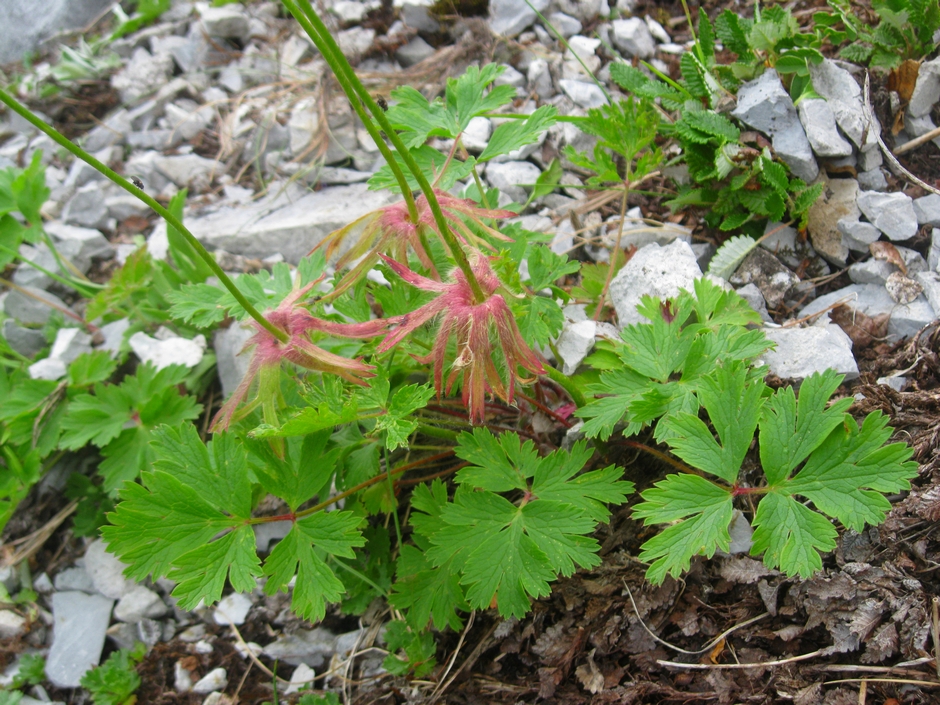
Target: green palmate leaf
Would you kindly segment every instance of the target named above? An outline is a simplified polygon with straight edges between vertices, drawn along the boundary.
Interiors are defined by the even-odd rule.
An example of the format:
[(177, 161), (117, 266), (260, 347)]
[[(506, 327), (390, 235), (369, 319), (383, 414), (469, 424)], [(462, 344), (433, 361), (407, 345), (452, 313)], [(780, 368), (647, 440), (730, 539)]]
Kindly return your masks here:
[(529, 253), (527, 260), (528, 264), (529, 280), (530, 287), (537, 291), (552, 285), (561, 277), (578, 272), (580, 268), (580, 262), (569, 260), (565, 254), (556, 254), (546, 247), (533, 247)]
[(389, 107), (386, 116), (395, 128), (402, 132), (402, 137), (406, 145), (410, 148), (421, 146), (430, 136), (455, 137), (456, 124), (439, 99), (431, 103), (417, 90), (409, 86), (403, 86), (392, 91), (391, 96), (394, 104)]
[(256, 554), (254, 533), (248, 523), (251, 507), (251, 491), (244, 452), (232, 436), (219, 435), (207, 446), (202, 444), (194, 427), (187, 425), (180, 428), (163, 427), (154, 433), (155, 471), (142, 474), (143, 485), (128, 483), (120, 493), (121, 502), (108, 517), (111, 524), (101, 528), (110, 550), (130, 564), (128, 574), (140, 580), (150, 573), (154, 577), (169, 576), (178, 582), (173, 594), (186, 609), (192, 609), (201, 601), (212, 603), (220, 598), (227, 577), (238, 591), (254, 589), (255, 578), (261, 575), (260, 562)]
[(203, 284), (184, 285), (181, 289), (169, 293), (167, 299), (172, 304), (170, 315), (175, 319), (190, 323), (199, 328), (208, 328), (220, 322), (225, 318), (226, 310), (220, 303), (223, 295), (223, 290), (215, 286)]
[(91, 353), (85, 353), (76, 358), (68, 367), (68, 379), (70, 387), (88, 387), (96, 383), (103, 382), (109, 379), (117, 368), (117, 360), (112, 359), (109, 353), (105, 351), (96, 351)]
[(249, 441), (249, 448), (263, 463), (263, 467), (255, 467), (255, 473), (265, 490), (284, 500), (292, 511), (296, 511), (299, 506), (321, 492), (331, 479), (343, 449), (337, 448), (325, 451), (331, 435), (331, 430), (322, 430), (287, 445), (276, 454), (267, 442)]
[(542, 173), (538, 177), (530, 195), (530, 202), (541, 198), (553, 192), (560, 182), (563, 173), (560, 159), (556, 157)]
[(460, 77), (448, 79), (445, 96), (447, 108), (457, 124), (457, 133), (463, 131), (473, 117), (496, 110), (512, 101), (516, 96), (515, 88), (508, 85), (496, 86), (487, 92), (486, 88), (503, 72), (504, 68), (497, 64), (487, 64), (481, 68), (471, 65)]
[(909, 446), (899, 443), (884, 445), (893, 431), (887, 424), (887, 419), (878, 411), (867, 416), (859, 429), (851, 416), (846, 415), (842, 426), (836, 428), (809, 457), (803, 467), (794, 478), (781, 484), (781, 489), (810, 499), (818, 510), (838, 520), (848, 527), (860, 532), (867, 524), (876, 525), (883, 521), (891, 505), (882, 493), (894, 493), (909, 489), (909, 479), (916, 475), (917, 464), (909, 459), (913, 451)]
[[(449, 190), (459, 181), (466, 179), (470, 175), (476, 160), (472, 157), (465, 161), (454, 159), (448, 159), (446, 155), (427, 145), (410, 148), (411, 155), (429, 182), (437, 182), (436, 187), (442, 190)], [(388, 189), (395, 193), (400, 193), (400, 187), (389, 166), (385, 165), (368, 180), (370, 190)], [(418, 189), (417, 179), (409, 171), (400, 155), (395, 151), (395, 159), (403, 169), (410, 188), (414, 190)]]
[(518, 304), (519, 313), (518, 318), (518, 323), (521, 335), (528, 344), (534, 346), (545, 346), (560, 333), (563, 327), (565, 319), (563, 310), (554, 299), (543, 296), (530, 296)]
[[(167, 235), (169, 246), (169, 252), (178, 270), (185, 280), (192, 283), (201, 283), (213, 275), (211, 268), (198, 254), (195, 249), (177, 229), (167, 223)], [(168, 209), (181, 223), (183, 219), (183, 210), (188, 190), (182, 189), (169, 202)]]
[(839, 400), (827, 408), (827, 404), (832, 394), (842, 381), (842, 376), (829, 369), (822, 373), (814, 373), (801, 384), (798, 404), (792, 387), (778, 390), (766, 405), (764, 416), (760, 424), (760, 453), (761, 461), (769, 485), (778, 485), (787, 479), (792, 471), (829, 436), (832, 431), (842, 423), (845, 413), (852, 404), (852, 398)]
[(133, 650), (122, 649), (112, 654), (105, 663), (87, 671), (81, 680), (81, 686), (90, 692), (94, 705), (126, 705), (133, 694), (141, 684), (141, 680), (135, 669), (136, 664), (141, 661), (146, 654), (146, 648), (139, 648), (143, 645), (138, 642), (138, 647)]
[(279, 428), (267, 426), (260, 426), (250, 432), (250, 436), (254, 438), (262, 438), (303, 436), (327, 429), (331, 429), (337, 426), (353, 422), (359, 417), (358, 406), (355, 399), (345, 401), (339, 409), (326, 402), (305, 407), (299, 412), (290, 418)]
[(415, 542), (420, 548), (408, 545), (402, 546), (401, 553), (397, 566), (397, 581), (389, 598), (389, 603), (398, 609), (407, 610), (407, 620), (415, 629), (425, 629), (430, 621), (437, 629), (442, 630), (448, 626), (455, 630), (463, 626), (457, 610), (468, 610), (458, 572), (453, 565), (453, 559), (448, 559), (438, 569), (429, 561), (423, 551), (429, 547), (429, 537), (446, 526), (440, 516), (447, 503), (447, 491), (445, 486), (438, 478), (429, 485), (421, 485), (416, 488), (411, 498), (412, 512), (410, 522), (415, 530)]
[(485, 148), (478, 158), (478, 162), (485, 162), (500, 155), (507, 154), (528, 144), (536, 142), (541, 134), (556, 122), (557, 110), (554, 106), (542, 106), (524, 120), (509, 120), (496, 127)]
[(396, 390), (389, 401), (385, 410), (385, 414), (376, 418), (376, 431), (385, 433), (385, 442), (388, 450), (394, 450), (399, 447), (407, 446), (409, 437), (418, 428), (418, 422), (414, 415), (417, 410), (425, 407), (435, 393), (433, 387), (426, 385), (407, 385)]
[(745, 365), (734, 360), (719, 368), (701, 381), (698, 392), (699, 399), (708, 414), (720, 440), (719, 444), (708, 427), (698, 416), (686, 413), (671, 416), (663, 421), (672, 435), (667, 439), (675, 454), (691, 465), (732, 483), (736, 480), (740, 467), (753, 439), (762, 408), (763, 385), (748, 383)]
[(313, 622), (323, 618), (327, 603), (339, 601), (344, 591), (344, 586), (324, 560), (323, 553), (339, 557), (354, 558), (353, 548), (363, 546), (365, 541), (359, 528), (362, 519), (349, 512), (336, 511), (311, 515), (296, 522), (288, 535), (275, 546), (264, 566), (264, 573), (270, 577), (265, 586), (265, 594), (273, 594), (286, 589), (289, 581), (296, 575), (296, 582), (293, 589), (292, 608), (297, 614)]
[(640, 560), (651, 563), (646, 575), (652, 583), (661, 583), (667, 574), (676, 577), (689, 568), (692, 557), (696, 555), (713, 556), (716, 550), (728, 550), (730, 543), (729, 525), (732, 517), (733, 505), (731, 492), (695, 475), (678, 474), (670, 476), (641, 494), (644, 501), (635, 507), (633, 515), (647, 524), (679, 522), (670, 526), (657, 536), (643, 544)]
[(807, 578), (822, 567), (820, 552), (833, 550), (836, 546), (837, 531), (825, 517), (803, 505), (792, 497), (772, 492), (761, 499), (753, 524), (755, 528), (752, 538), (751, 554), (756, 555), (763, 553), (764, 563), (769, 567), (781, 569), (791, 576), (796, 575)]
[[(415, 528), (431, 542), (425, 557), (440, 570), (446, 563), (461, 574), (468, 604), (474, 609), (487, 607), (495, 600), (502, 616), (523, 616), (529, 609), (529, 598), (549, 594), (549, 582), (559, 574), (570, 575), (577, 566), (588, 567), (598, 564), (597, 541), (586, 535), (593, 531), (599, 517), (606, 514), (601, 502), (622, 503), (633, 485), (615, 480), (621, 474), (608, 469), (574, 477), (591, 453), (580, 443), (570, 454), (560, 451), (540, 459), (531, 440), (522, 445), (515, 434), (505, 434), (498, 440), (484, 429), (476, 429), (473, 434), (462, 434), (457, 454), (476, 464), (461, 471), (456, 478), (460, 486), (452, 503), (431, 505), (437, 516), (430, 515)], [(517, 506), (494, 492), (521, 489), (528, 499)]]

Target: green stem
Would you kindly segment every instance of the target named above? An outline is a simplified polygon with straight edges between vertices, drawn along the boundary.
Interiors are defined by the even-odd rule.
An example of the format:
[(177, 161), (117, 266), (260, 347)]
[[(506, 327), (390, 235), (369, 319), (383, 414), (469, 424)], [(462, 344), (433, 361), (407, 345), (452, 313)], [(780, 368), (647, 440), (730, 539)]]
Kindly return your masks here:
[[(419, 424), (416, 430), (420, 433), (427, 436), (440, 438), (442, 439), (456, 441), (459, 435), (458, 433), (447, 429), (440, 428), (426, 424)], [(416, 447), (412, 445), (409, 447), (413, 449)]]
[(398, 544), (398, 550), (401, 551), (403, 546), (403, 539), (398, 514), (398, 507), (396, 498), (394, 485), (392, 480), (390, 460), (387, 447), (383, 449), (386, 468), (385, 478), (391, 506), (391, 513), (395, 527)]
[(0, 252), (5, 252), (21, 260), (21, 262), (36, 269), (61, 284), (74, 290), (82, 296), (89, 298), (93, 297), (97, 291), (103, 288), (102, 286), (91, 282), (72, 282), (45, 268), (33, 261), (20, 256), (19, 253), (7, 247), (0, 245)]
[(330, 558), (330, 562), (338, 567), (342, 570), (346, 571), (374, 589), (381, 595), (388, 598), (388, 592), (382, 588), (364, 574), (361, 572), (347, 565), (336, 557), (331, 555)]
[(168, 225), (181, 233), (218, 278), (220, 282), (255, 321), (281, 342), (288, 342), (289, 336), (262, 316), (235, 285), (205, 248), (179, 220), (153, 198), (63, 136), (56, 130), (39, 119), (4, 90), (0, 88), (0, 101), (73, 155), (91, 166), (126, 191), (146, 204), (166, 221)]
[(584, 407), (587, 403), (587, 399), (571, 378), (567, 377), (558, 370), (546, 364), (545, 368), (547, 377), (560, 386), (567, 392), (578, 408)]
[[(324, 57), (333, 70), (338, 82), (349, 99), (351, 105), (388, 164), (402, 192), (412, 222), (417, 224), (419, 216), (414, 198), (405, 176), (374, 122), (365, 111), (362, 101), (356, 99), (357, 92), (354, 83), (359, 80), (353, 75), (352, 79), (338, 60), (333, 49), (322, 37), (314, 25), (294, 0), (283, 0), (284, 4), (302, 27), (313, 40)], [(311, 8), (310, 12), (315, 14)], [(319, 36), (321, 41), (317, 42)]]
[[(468, 259), (456, 237), (450, 229), (434, 192), (417, 163), (386, 116), (384, 111), (380, 108), (355, 74), (348, 62), (325, 25), (307, 0), (283, 0), (288, 7), (296, 3), (303, 11), (305, 16), (316, 31), (310, 36), (337, 76), (342, 72), (349, 80), (349, 88), (353, 94), (346, 93), (352, 103), (358, 97), (369, 109), (417, 182), (420, 189), (426, 198), (440, 235), (467, 281), (476, 303), (482, 303), (486, 298), (472, 270)], [(326, 51), (321, 47), (327, 47)]]

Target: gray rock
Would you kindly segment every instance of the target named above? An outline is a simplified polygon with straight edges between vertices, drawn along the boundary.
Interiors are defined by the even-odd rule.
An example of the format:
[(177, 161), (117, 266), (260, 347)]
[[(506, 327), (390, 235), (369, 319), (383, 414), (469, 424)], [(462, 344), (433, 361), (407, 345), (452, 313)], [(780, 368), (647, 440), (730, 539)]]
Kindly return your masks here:
[[(389, 192), (369, 191), (365, 184), (354, 184), (346, 186), (337, 186), (310, 193), (298, 188), (280, 189), (273, 185), (271, 189), (272, 197), (243, 205), (226, 206), (204, 216), (187, 216), (186, 223), (194, 235), (212, 249), (222, 249), (233, 254), (263, 258), (275, 253), (281, 253), (287, 262), (296, 263), (305, 256), (331, 232), (368, 213), (388, 204), (394, 198)], [(154, 231), (165, 233), (165, 224), (160, 223)]]
[(37, 379), (54, 381), (60, 379), (66, 375), (67, 371), (67, 366), (65, 362), (56, 358), (49, 357), (45, 359), (37, 361), (28, 367), (28, 372), (31, 379)]
[(298, 692), (313, 681), (316, 675), (314, 670), (305, 664), (301, 664), (295, 669), (290, 678), (290, 683), (284, 692), (287, 695)]
[(26, 328), (17, 324), (13, 318), (7, 318), (3, 320), (2, 336), (13, 350), (26, 357), (32, 358), (48, 345), (42, 331)]
[(128, 342), (135, 355), (143, 362), (149, 362), (159, 370), (172, 365), (179, 364), (194, 368), (203, 358), (206, 346), (205, 336), (198, 335), (192, 340), (173, 335), (158, 339), (139, 331), (129, 338)]
[(202, 191), (206, 189), (214, 176), (224, 174), (225, 166), (220, 162), (193, 154), (185, 154), (186, 155), (161, 156), (154, 159), (154, 167), (164, 176), (180, 188), (187, 187), (195, 191)]
[(248, 614), (253, 605), (251, 599), (246, 595), (242, 593), (232, 593), (221, 599), (213, 613), (213, 618), (216, 624), (223, 625), (233, 624), (238, 625), (244, 624)]
[(108, 210), (102, 197), (102, 188), (100, 184), (94, 183), (89, 183), (77, 190), (74, 195), (66, 204), (62, 212), (62, 219), (66, 224), (95, 229), (107, 227), (108, 223)]
[[(813, 86), (817, 93), (828, 101), (838, 126), (862, 153), (868, 153), (872, 150), (877, 151), (877, 137), (882, 131), (876, 117), (871, 125), (863, 105), (861, 88), (855, 78), (847, 71), (828, 59), (818, 64), (810, 64), (809, 71)], [(860, 156), (862, 170), (868, 170), (881, 164), (865, 164), (865, 157)], [(871, 154), (870, 159), (877, 158)]]
[(798, 106), (798, 113), (807, 137), (813, 150), (817, 156), (826, 158), (850, 156), (853, 152), (853, 146), (839, 133), (833, 112), (828, 102), (823, 99), (803, 99)]
[(749, 126), (770, 136), (775, 150), (796, 176), (808, 182), (814, 181), (818, 174), (818, 167), (813, 157), (812, 150), (791, 98), (773, 69), (764, 72), (759, 78), (744, 84), (739, 88), (737, 105), (732, 114)]
[(508, 85), (518, 88), (523, 88), (526, 83), (526, 76), (509, 64), (502, 64), (503, 71), (497, 77), (494, 81), (495, 86)]
[(821, 196), (809, 210), (807, 226), (813, 246), (820, 255), (830, 262), (840, 267), (845, 266), (849, 252), (838, 223), (843, 221), (847, 224), (858, 222), (861, 213), (857, 204), (858, 186), (856, 181), (849, 179), (832, 179), (827, 180)]
[(838, 221), (837, 226), (839, 230), (843, 235), (843, 242), (849, 249), (859, 252), (869, 252), (869, 248), (870, 244), (878, 240), (881, 235), (881, 231), (869, 222), (843, 220)]
[(647, 24), (643, 19), (636, 17), (627, 19), (615, 20), (611, 23), (611, 40), (615, 47), (629, 56), (644, 59), (652, 58), (656, 50), (655, 42)]
[(917, 233), (918, 223), (911, 198), (902, 192), (884, 193), (873, 191), (860, 191), (857, 198), (857, 203), (862, 213), (891, 240), (900, 241), (909, 239)]
[[(879, 260), (873, 258), (850, 265), (848, 272), (849, 278), (856, 284), (879, 284), (884, 285), (890, 275), (898, 271), (896, 266), (884, 260)], [(927, 271), (927, 263), (919, 253), (913, 250), (898, 246), (897, 249), (907, 267), (909, 276), (914, 276), (917, 272)]]
[(924, 326), (933, 321), (935, 317), (934, 311), (923, 295), (908, 305), (898, 305), (890, 296), (884, 286), (875, 284), (854, 284), (818, 298), (799, 311), (799, 317), (805, 317), (822, 311), (835, 303), (842, 303), (871, 317), (889, 313), (888, 334), (888, 342), (894, 342), (901, 338), (912, 337)]
[(39, 242), (37, 247), (25, 244), (21, 245), (19, 249), (20, 262), (13, 276), (13, 282), (19, 286), (26, 286), (45, 289), (54, 281), (49, 275), (28, 263), (32, 263), (50, 272), (58, 273), (58, 262), (45, 243)]
[(207, 58), (211, 51), (211, 47), (199, 27), (196, 32), (197, 26), (193, 25), (187, 37), (175, 35), (150, 37), (150, 50), (153, 55), (169, 54), (181, 71), (185, 73), (195, 70), (204, 66)]
[(115, 600), (119, 599), (136, 587), (134, 582), (124, 577), (123, 573), (128, 568), (117, 557), (106, 551), (106, 544), (100, 539), (90, 544), (86, 550), (85, 557), (85, 569), (91, 577), (96, 591), (102, 595)]
[(67, 364), (71, 363), (82, 354), (91, 352), (91, 336), (78, 327), (66, 327), (58, 330), (50, 352), (50, 357), (58, 359)]
[(571, 37), (580, 33), (582, 29), (582, 23), (576, 18), (562, 12), (552, 12), (548, 17), (549, 22), (560, 35), (566, 39)]
[(799, 283), (800, 279), (767, 250), (763, 248), (755, 248), (744, 260), (729, 280), (735, 287), (753, 283), (759, 288), (767, 305), (775, 309), (783, 300), (792, 287)]
[(156, 91), (166, 84), (173, 69), (174, 62), (170, 54), (160, 54), (154, 57), (145, 49), (141, 47), (135, 50), (130, 60), (123, 69), (114, 75), (111, 80), (112, 87), (119, 92), (124, 103), (132, 103), (141, 98)]
[(120, 222), (132, 217), (145, 217), (151, 212), (151, 208), (134, 196), (125, 193), (121, 193), (113, 196), (109, 196), (103, 199), (108, 212), (108, 217)]
[(435, 53), (435, 49), (419, 36), (417, 36), (396, 51), (395, 56), (396, 60), (405, 68), (410, 67), (418, 63), (431, 56)]
[(415, 2), (407, 2), (401, 6), (401, 19), (410, 27), (420, 32), (433, 33), (440, 31), (440, 23), (430, 14), (428, 5)]
[(56, 296), (43, 290), (30, 287), (23, 287), (22, 290), (11, 290), (3, 301), (3, 308), (7, 315), (25, 324), (37, 324), (44, 325), (49, 319), (53, 310), (68, 311), (72, 310), (63, 301)]
[(491, 186), (497, 188), (517, 202), (524, 203), (527, 197), (527, 192), (531, 190), (541, 173), (538, 167), (530, 162), (518, 161), (495, 163), (488, 164), (485, 173), (485, 178)]
[(940, 98), (940, 59), (935, 59), (921, 63), (915, 87), (908, 106), (909, 112), (916, 117), (928, 115)]
[(559, 86), (562, 90), (573, 102), (582, 107), (587, 109), (598, 108), (608, 103), (608, 99), (600, 88), (594, 83), (568, 79), (563, 79), (559, 81)]
[(326, 629), (320, 627), (310, 630), (301, 629), (290, 635), (284, 635), (264, 647), (263, 653), (270, 658), (279, 660), (295, 666), (305, 663), (310, 667), (317, 668), (327, 661), (336, 652), (336, 635)]
[(203, 694), (211, 693), (215, 691), (223, 691), (228, 684), (227, 673), (224, 668), (216, 668), (211, 671), (205, 676), (194, 684), (192, 688), (193, 692)]
[(359, 58), (371, 49), (376, 34), (374, 29), (368, 29), (361, 27), (355, 27), (339, 32), (336, 36), (336, 40), (344, 55), (354, 62), (358, 62)]
[(754, 283), (750, 283), (737, 289), (736, 293), (744, 299), (761, 317), (763, 321), (768, 322), (772, 320), (767, 309), (765, 300), (759, 288)]
[(109, 0), (47, 0), (39, 6), (32, 0), (4, 0), (0, 5), (0, 65), (21, 61), (26, 54), (39, 48), (41, 43), (51, 38), (60, 31), (84, 28), (108, 9), (113, 3)]
[(859, 378), (859, 372), (852, 350), (852, 341), (845, 332), (835, 324), (829, 323), (824, 325), (815, 325), (804, 328), (764, 328), (767, 338), (776, 344), (776, 348), (763, 354), (760, 362), (767, 365), (772, 373), (784, 379), (802, 380), (813, 374), (831, 368), (843, 375), (849, 380)]
[(489, 140), (493, 130), (492, 121), (482, 116), (478, 116), (471, 119), (462, 134), (461, 139), (463, 145), (469, 152), (477, 154), (481, 153), (485, 148)]
[[(317, 100), (313, 98), (307, 98), (296, 102), (287, 125), (291, 154), (298, 155), (302, 154), (320, 128), (320, 111)], [(270, 143), (268, 130), (259, 135), (266, 147)], [(272, 127), (277, 121), (271, 120)]]
[(53, 641), (46, 663), (46, 675), (50, 682), (61, 688), (74, 688), (79, 686), (82, 677), (88, 669), (99, 663), (114, 600), (97, 595), (89, 595), (75, 590), (52, 594), (52, 607), (54, 622)]
[(180, 135), (184, 141), (191, 141), (201, 132), (210, 126), (214, 119), (214, 108), (210, 106), (200, 106), (192, 101), (183, 100), (165, 105), (165, 115), (174, 133)]
[(932, 271), (938, 271), (938, 267), (940, 267), (940, 229), (934, 227), (931, 232), (931, 241), (927, 259), (928, 263), (928, 269)]
[[(29, 624), (27, 618), (10, 610), (4, 609), (0, 611), (0, 639), (12, 639), (23, 636), (28, 632)], [(18, 702), (22, 703), (22, 699)]]
[(56, 574), (53, 582), (54, 586), (57, 591), (79, 591), (89, 593), (94, 593), (94, 584), (90, 576), (82, 564), (66, 569)]
[(917, 280), (923, 289), (923, 294), (934, 311), (940, 311), (940, 275), (935, 271), (922, 271), (915, 274)]
[(100, 327), (99, 331), (105, 340), (97, 349), (109, 352), (112, 358), (116, 358), (119, 354), (123, 345), (125, 333), (129, 330), (131, 324), (130, 319), (124, 318), (105, 324)]
[(647, 295), (662, 298), (675, 297), (681, 288), (692, 292), (694, 280), (702, 276), (694, 253), (689, 244), (682, 240), (677, 240), (663, 248), (656, 244), (651, 244), (637, 251), (611, 282), (609, 292), (610, 298), (614, 305), (620, 327), (645, 321), (636, 308), (642, 296)]
[(114, 609), (114, 617), (121, 621), (135, 624), (146, 618), (155, 619), (163, 616), (169, 609), (158, 594), (141, 585), (138, 585), (121, 597)]
[(524, 0), (491, 0), (489, 5), (490, 29), (495, 34), (510, 37), (514, 37), (533, 24), (537, 16), (535, 10), (541, 13), (546, 12), (550, 4), (550, 0), (533, 0), (531, 8)]
[(863, 171), (869, 171), (883, 166), (883, 156), (879, 145), (875, 141), (874, 145), (857, 154), (857, 164), (859, 169)]
[(214, 348), (216, 353), (218, 374), (221, 381), (224, 397), (230, 396), (244, 377), (250, 363), (250, 353), (246, 352), (241, 354), (249, 338), (256, 332), (253, 328), (240, 326), (237, 322), (227, 328), (216, 331), (213, 341)]
[(527, 72), (527, 90), (537, 95), (539, 99), (545, 100), (551, 97), (554, 93), (554, 89), (548, 61), (538, 58), (530, 62)]
[(877, 167), (868, 171), (860, 171), (857, 175), (859, 186), (862, 190), (871, 191), (886, 191), (888, 188), (888, 182), (882, 169)]
[(794, 227), (781, 224), (768, 222), (765, 227), (764, 235), (759, 244), (763, 248), (771, 253), (781, 262), (794, 271), (805, 263), (803, 262), (808, 258), (822, 264), (812, 246), (802, 238)]
[(592, 320), (584, 320), (575, 322), (566, 321), (562, 331), (556, 343), (556, 349), (563, 364), (563, 374), (569, 376), (573, 374), (581, 363), (594, 347), (596, 328), (596, 322)]
[(244, 81), (241, 68), (234, 64), (230, 64), (223, 68), (218, 77), (218, 84), (230, 93), (235, 94), (240, 93), (244, 88)]
[(913, 208), (919, 225), (923, 225), (928, 224), (935, 228), (940, 226), (940, 195), (934, 194), (930, 194), (913, 200)]
[(203, 3), (199, 8), (200, 19), (206, 34), (211, 37), (238, 39), (247, 38), (249, 31), (249, 18), (241, 4), (228, 4), (217, 7), (211, 6), (207, 3)]

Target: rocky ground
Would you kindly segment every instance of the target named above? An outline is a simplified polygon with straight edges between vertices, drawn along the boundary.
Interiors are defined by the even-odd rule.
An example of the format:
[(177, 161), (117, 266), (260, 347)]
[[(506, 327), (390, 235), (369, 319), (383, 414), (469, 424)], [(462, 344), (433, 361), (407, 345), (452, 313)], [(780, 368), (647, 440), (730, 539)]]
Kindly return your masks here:
[[(290, 615), (285, 597), (231, 595), (215, 608), (188, 613), (174, 606), (165, 583), (137, 585), (120, 576), (122, 567), (98, 542), (73, 538), (60, 492), (65, 470), (46, 477), (5, 530), (3, 584), (14, 593), (27, 560), (40, 601), (36, 619), (0, 610), (0, 649), (12, 677), (19, 654), (48, 649), (47, 682), (21, 701), (84, 702), (78, 684), (84, 665), (140, 639), (152, 648), (140, 667), (140, 703), (257, 703), (273, 699), (271, 668), (292, 685), (277, 688), (282, 700), (312, 678), (352, 702), (675, 702), (940, 703), (936, 664), (938, 544), (940, 493), (937, 483), (940, 274), (940, 137), (904, 155), (903, 167), (921, 179), (920, 186), (884, 156), (868, 116), (858, 70), (827, 60), (813, 74), (814, 87), (827, 101), (792, 102), (771, 70), (741, 89), (732, 115), (767, 137), (798, 177), (828, 182), (810, 216), (808, 242), (792, 227), (768, 224), (773, 232), (733, 275), (730, 282), (761, 312), (777, 349), (765, 359), (776, 378), (799, 380), (826, 366), (845, 374), (858, 414), (881, 408), (916, 451), (922, 474), (911, 494), (899, 498), (886, 524), (863, 534), (845, 533), (822, 573), (807, 581), (789, 579), (742, 554), (695, 562), (686, 578), (651, 588), (633, 556), (646, 534), (624, 508), (602, 533), (604, 565), (565, 580), (521, 622), (480, 614), (464, 634), (442, 636), (433, 681), (409, 682), (382, 674), (379, 614), (350, 618), (334, 614), (315, 627)], [(43, 99), (40, 88), (61, 62), (55, 46), (76, 36), (62, 34), (44, 45), (47, 59), (18, 74), (33, 106), (91, 152), (163, 201), (188, 188), (186, 223), (230, 271), (252, 271), (282, 260), (295, 263), (331, 231), (391, 201), (391, 194), (367, 190), (365, 180), (382, 164), (378, 152), (300, 29), (271, 2), (211, 6), (182, 0), (152, 25), (112, 43), (120, 65), (71, 81), (62, 93)], [(408, 84), (432, 94), (473, 61), (506, 64), (499, 82), (516, 87), (518, 113), (551, 103), (565, 115), (581, 115), (606, 100), (574, 54), (608, 87), (610, 60), (642, 58), (669, 74), (691, 39), (680, 6), (618, 0), (616, 8), (595, 1), (537, 0), (536, 6), (569, 42), (565, 50), (523, 0), (427, 4), (424, 0), (325, 0), (336, 38), (376, 96)], [(42, 212), (62, 254), (95, 279), (104, 280), (144, 242), (156, 258), (167, 254), (167, 232), (145, 206), (80, 162), (72, 162), (18, 118), (0, 114), (0, 167), (25, 164), (41, 148), (51, 195)], [(620, 326), (629, 322), (640, 294), (671, 294), (700, 276), (721, 240), (692, 210), (674, 215), (661, 205), (670, 181), (661, 176), (632, 197), (622, 244), (638, 250), (610, 288)], [(618, 217), (612, 205), (581, 187), (583, 174), (568, 168), (556, 193), (537, 199), (520, 218), (528, 229), (553, 233), (552, 249), (585, 259), (609, 258), (608, 225)], [(4, 338), (19, 352), (33, 356), (46, 342), (33, 327), (51, 314), (35, 297), (67, 310), (74, 303), (48, 276), (24, 265), (11, 276), (26, 291), (1, 293)], [(236, 356), (246, 335), (234, 327), (209, 340), (137, 333), (129, 341), (139, 359), (197, 365), (210, 345), (217, 357), (222, 394), (235, 388), (246, 364)], [(518, 201), (565, 145), (589, 148), (589, 138), (561, 122), (537, 146), (488, 166), (482, 178)], [(931, 131), (940, 89), (939, 61), (925, 63), (906, 107), (905, 132), (887, 137), (890, 147)], [(558, 347), (565, 372), (571, 374), (609, 327), (572, 308)], [(54, 379), (81, 350), (116, 344), (127, 323), (105, 325), (101, 340), (61, 332), (50, 357), (34, 365), (36, 376)], [(632, 468), (641, 487), (657, 479), (660, 469), (620, 449), (615, 460)], [(490, 119), (476, 118), (464, 138), (469, 151), (482, 150), (493, 128)], [(26, 246), (23, 255), (53, 270), (58, 266), (48, 250)], [(88, 11), (87, 32), (103, 31), (112, 19)], [(879, 76), (872, 77), (875, 109), (887, 105)], [(38, 536), (27, 553), (18, 539)], [(625, 19), (605, 20), (611, 9), (621, 10)], [(278, 539), (277, 526), (258, 545)]]

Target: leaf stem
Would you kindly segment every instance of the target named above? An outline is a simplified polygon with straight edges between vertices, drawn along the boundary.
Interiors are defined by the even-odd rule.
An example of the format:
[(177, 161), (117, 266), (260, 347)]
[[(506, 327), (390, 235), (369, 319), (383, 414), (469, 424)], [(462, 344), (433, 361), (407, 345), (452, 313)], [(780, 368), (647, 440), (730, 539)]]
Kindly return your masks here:
[(481, 304), (486, 298), (471, 268), (469, 261), (460, 244), (448, 225), (435, 193), (412, 155), (382, 110), (375, 102), (356, 75), (325, 25), (307, 0), (282, 0), (288, 8), (299, 7), (315, 31), (311, 34), (305, 24), (301, 23), (337, 76), (341, 73), (349, 80), (344, 87), (351, 102), (357, 97), (366, 105), (414, 177), (426, 199), (437, 226), (438, 232), (467, 281), (476, 302)]
[(560, 371), (554, 368), (549, 365), (545, 365), (546, 375), (549, 379), (563, 388), (579, 408), (584, 407), (587, 403), (587, 399), (570, 377), (566, 376)]
[(34, 115), (4, 90), (0, 87), (0, 101), (73, 155), (91, 166), (110, 180), (146, 204), (166, 221), (168, 225), (176, 229), (181, 233), (218, 278), (220, 282), (255, 321), (281, 342), (288, 342), (289, 336), (264, 318), (247, 299), (198, 240), (179, 220), (153, 198), (66, 138), (53, 128)]

